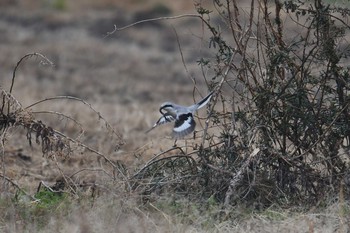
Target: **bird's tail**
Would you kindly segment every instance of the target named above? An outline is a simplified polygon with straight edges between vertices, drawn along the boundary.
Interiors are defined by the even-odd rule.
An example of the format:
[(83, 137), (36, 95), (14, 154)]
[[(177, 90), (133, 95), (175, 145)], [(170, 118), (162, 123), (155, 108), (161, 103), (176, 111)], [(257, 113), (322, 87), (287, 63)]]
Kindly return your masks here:
[(206, 105), (210, 100), (214, 93), (214, 91), (211, 92), (199, 102), (195, 105), (197, 110), (198, 109), (199, 109)]

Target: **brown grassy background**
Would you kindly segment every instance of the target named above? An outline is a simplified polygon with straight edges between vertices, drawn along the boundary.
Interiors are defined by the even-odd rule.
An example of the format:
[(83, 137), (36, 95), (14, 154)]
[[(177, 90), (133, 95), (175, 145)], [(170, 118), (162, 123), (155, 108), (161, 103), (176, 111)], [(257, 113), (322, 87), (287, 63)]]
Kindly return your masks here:
[[(50, 96), (69, 95), (81, 98), (88, 102), (110, 122), (124, 137), (125, 144), (119, 151), (113, 148), (115, 139), (104, 133), (104, 126), (99, 122), (98, 117), (82, 104), (65, 101), (53, 101), (34, 106), (33, 111), (49, 110), (66, 113), (83, 123), (87, 137), (83, 141), (106, 154), (114, 161), (122, 161), (130, 170), (146, 161), (154, 154), (172, 147), (173, 141), (164, 135), (170, 135), (171, 126), (165, 126), (155, 130), (148, 134), (143, 133), (159, 118), (158, 108), (161, 103), (168, 100), (189, 105), (208, 92), (203, 78), (203, 74), (196, 62), (198, 58), (211, 56), (201, 23), (195, 19), (188, 18), (173, 20), (166, 20), (143, 24), (117, 32), (105, 38), (106, 33), (112, 31), (115, 25), (121, 27), (142, 19), (188, 13), (195, 13), (194, 2), (185, 0), (169, 1), (145, 0), (121, 1), (106, 0), (100, 1), (63, 1), (55, 0), (29, 1), (23, 0), (13, 1), (9, 0), (0, 2), (0, 85), (7, 90), (10, 85), (13, 69), (20, 58), (26, 54), (36, 52), (43, 54), (54, 63), (54, 66), (40, 64), (38, 59), (30, 59), (23, 63), (17, 72), (13, 95), (25, 106)], [(182, 221), (186, 218), (181, 215), (172, 215), (156, 208), (146, 211), (133, 202), (133, 198), (122, 199), (119, 203), (109, 203), (107, 196), (92, 207), (85, 210), (78, 206), (73, 206), (69, 215), (56, 217), (41, 231), (74, 232), (201, 232), (208, 230), (202, 228), (204, 222), (211, 218), (210, 213), (206, 216), (193, 215), (191, 221)], [(341, 231), (342, 222), (348, 220), (340, 211), (340, 205), (335, 204), (329, 207), (329, 213), (324, 213), (296, 216), (282, 210), (278, 212), (272, 211), (262, 215), (245, 217), (244, 221), (233, 224), (231, 220), (216, 226), (209, 221), (208, 231), (227, 232), (315, 232), (328, 232)], [(30, 148), (19, 130), (9, 133), (5, 150), (6, 175), (17, 182), (31, 193), (35, 192), (39, 182), (43, 181), (53, 184), (61, 174), (54, 162), (42, 156), (38, 147)], [(93, 156), (86, 156), (82, 150), (80, 155), (60, 160), (60, 166), (66, 174), (72, 174), (82, 168), (95, 168), (100, 162)], [(50, 125), (73, 137), (79, 133), (74, 125), (64, 119), (48, 117), (42, 114), (36, 115)], [(94, 182), (99, 179), (99, 173), (81, 172), (78, 179), (88, 182)], [(3, 228), (10, 232), (19, 232), (13, 219)], [(194, 84), (191, 78), (195, 78), (197, 90), (193, 94)], [(185, 62), (183, 63), (178, 43), (179, 41)], [(199, 116), (206, 116), (204, 111), (199, 112)], [(237, 210), (238, 216), (245, 211)], [(37, 226), (33, 225), (33, 231), (37, 230)], [(210, 5), (210, 1), (203, 3)], [(186, 142), (178, 142), (182, 145)]]
[[(143, 133), (159, 118), (158, 107), (163, 101), (170, 100), (185, 104), (193, 104), (192, 92), (193, 84), (189, 76), (193, 76), (199, 81), (197, 85), (202, 93), (196, 93), (196, 99), (207, 93), (207, 88), (203, 83), (199, 69), (196, 65), (196, 61), (200, 56), (200, 48), (206, 44), (195, 37), (200, 25), (198, 21), (189, 19), (157, 22), (142, 25), (119, 32), (104, 38), (107, 32), (113, 30), (113, 25), (123, 26), (136, 21), (143, 17), (150, 18), (162, 13), (153, 12), (161, 6), (169, 11), (168, 15), (189, 11), (194, 12), (193, 4), (189, 4), (184, 1), (165, 3), (153, 1), (132, 1), (127, 4), (117, 1), (102, 1), (98, 3), (84, 1), (71, 3), (66, 0), (64, 10), (55, 9), (54, 1), (29, 2), (21, 0), (17, 3), (10, 3), (2, 7), (0, 20), (1, 42), (2, 86), (9, 87), (14, 66), (23, 55), (32, 52), (38, 52), (44, 55), (54, 63), (53, 67), (42, 65), (35, 59), (29, 60), (22, 64), (17, 74), (13, 95), (25, 106), (46, 97), (60, 95), (69, 95), (81, 98), (93, 105), (112, 125), (120, 131), (126, 140), (126, 144), (118, 155), (121, 159), (132, 160), (133, 151), (145, 145), (150, 145), (158, 150), (160, 145), (167, 146), (174, 142), (167, 139), (163, 140), (164, 133), (169, 134), (170, 128), (163, 127), (147, 135)], [(32, 110), (49, 109), (73, 114), (80, 121), (89, 123), (91, 120), (82, 108), (57, 101), (56, 103), (43, 104)], [(173, 28), (177, 31), (189, 74), (185, 72), (178, 46), (176, 35)]]

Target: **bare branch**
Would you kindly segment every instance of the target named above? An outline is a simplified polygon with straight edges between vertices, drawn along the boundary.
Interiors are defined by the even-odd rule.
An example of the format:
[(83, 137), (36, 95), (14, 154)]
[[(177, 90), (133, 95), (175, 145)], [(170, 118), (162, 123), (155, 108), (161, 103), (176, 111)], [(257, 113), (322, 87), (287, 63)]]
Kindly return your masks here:
[(245, 162), (244, 162), (236, 173), (232, 178), (230, 181), (228, 190), (227, 191), (225, 196), (224, 205), (227, 209), (228, 208), (231, 200), (231, 197), (235, 191), (235, 190), (237, 186), (241, 180), (244, 172), (247, 168), (252, 162), (253, 160), (260, 151), (260, 149), (259, 148), (255, 148), (252, 153), (248, 156)]

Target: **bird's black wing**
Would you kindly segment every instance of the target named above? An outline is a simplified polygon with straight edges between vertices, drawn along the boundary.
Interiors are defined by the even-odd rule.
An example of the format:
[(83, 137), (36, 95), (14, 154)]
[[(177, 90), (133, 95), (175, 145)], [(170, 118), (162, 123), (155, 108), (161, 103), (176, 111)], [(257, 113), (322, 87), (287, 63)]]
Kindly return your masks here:
[(193, 117), (192, 113), (185, 113), (187, 114), (182, 114), (178, 116), (179, 117), (175, 120), (175, 124), (172, 133), (173, 137), (177, 139), (183, 138), (185, 136), (193, 132), (195, 128), (196, 124), (196, 123)]
[(150, 132), (152, 130), (156, 127), (160, 125), (174, 121), (176, 119), (170, 114), (166, 113), (164, 114), (163, 115), (163, 116), (159, 118), (157, 122), (151, 127), (153, 128), (151, 128), (144, 133), (146, 133)]

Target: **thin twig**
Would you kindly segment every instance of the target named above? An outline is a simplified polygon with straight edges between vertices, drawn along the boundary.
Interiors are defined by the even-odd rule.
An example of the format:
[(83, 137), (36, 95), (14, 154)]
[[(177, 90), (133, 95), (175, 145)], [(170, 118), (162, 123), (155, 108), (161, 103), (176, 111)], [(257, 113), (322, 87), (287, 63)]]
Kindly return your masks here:
[(151, 159), (137, 172), (132, 176), (132, 179), (136, 177), (142, 172), (146, 169), (156, 161), (159, 161), (156, 159), (163, 155), (169, 153), (171, 151), (176, 150), (180, 150), (185, 156), (185, 154), (182, 149), (183, 148), (177, 147), (173, 147), (163, 152), (161, 152), (157, 154)]
[[(308, 153), (326, 136), (327, 132), (329, 132), (334, 125), (335, 123), (343, 112), (344, 111), (350, 106), (350, 102), (348, 102), (337, 114), (333, 120), (327, 127), (323, 132), (323, 134), (319, 136), (317, 140), (307, 149), (301, 154), (297, 156), (291, 158), (290, 161), (294, 161), (304, 156)], [(300, 147), (299, 145), (292, 153), (292, 156)], [(313, 163), (320, 162), (318, 161), (314, 161)]]
[(178, 47), (181, 57), (181, 58), (183, 65), (188, 77), (190, 78), (194, 86), (193, 95), (194, 93), (194, 91), (197, 87), (196, 83), (196, 79), (191, 75), (187, 67), (184, 57), (181, 45), (179, 39), (176, 29), (173, 26), (173, 30), (176, 36)]
[(235, 189), (241, 180), (243, 175), (243, 173), (246, 169), (251, 163), (256, 156), (260, 151), (260, 149), (259, 148), (255, 148), (251, 154), (250, 154), (246, 160), (239, 169), (235, 175), (231, 178), (228, 189), (225, 196), (224, 205), (227, 209), (229, 206), (229, 204), (231, 200), (231, 197), (235, 191)]
[(118, 164), (118, 166), (112, 161), (110, 159), (100, 152), (86, 145), (79, 141), (77, 141), (60, 132), (56, 130), (54, 130), (55, 133), (66, 139), (71, 142), (76, 143), (78, 146), (83, 148), (97, 155), (102, 158), (116, 170), (118, 171), (120, 175), (122, 175), (125, 181), (128, 180), (124, 173), (121, 169), (121, 165)]
[[(214, 108), (216, 104), (218, 99), (217, 94), (214, 98), (213, 103), (210, 110), (206, 122), (205, 120), (205, 125), (202, 139), (201, 146), (202, 148), (204, 145), (205, 141), (207, 133), (207, 132), (209, 125), (209, 120), (212, 114), (213, 114)], [(231, 64), (233, 60), (234, 55), (232, 52), (231, 57), (227, 65), (227, 68), (220, 82), (215, 88), (214, 92), (219, 92), (217, 91), (221, 90), (222, 86), (226, 79), (230, 70), (231, 70)]]
[[(14, 69), (12, 79), (10, 88), (9, 92), (11, 95), (13, 90), (16, 74), (16, 72), (20, 65), (25, 59), (33, 57), (33, 56), (40, 57), (46, 62), (52, 66), (53, 66), (53, 62), (52, 62), (45, 56), (39, 53), (33, 52), (35, 53), (31, 53), (24, 56), (17, 62), (17, 64)], [(5, 99), (4, 101), (3, 99), (2, 111), (3, 113), (4, 103)], [(10, 104), (8, 104), (8, 114), (10, 109)]]
[[(0, 138), (1, 152), (1, 163), (2, 167), (1, 167), (3, 175), (4, 174), (6, 174), (5, 157), (5, 146), (4, 142), (5, 140), (5, 136), (7, 132), (8, 129), (6, 128), (4, 128)], [(3, 186), (3, 190), (5, 190), (5, 183), (6, 179), (4, 179)]]
[(2, 174), (0, 174), (0, 178), (1, 177), (6, 180), (6, 181), (10, 183), (17, 189), (26, 196), (30, 198), (33, 201), (37, 201), (39, 200), (34, 197), (30, 195), (23, 189), (17, 184), (9, 178), (6, 176)]
[(61, 193), (65, 191), (61, 190), (55, 190), (53, 189), (47, 184), (43, 181), (40, 181), (40, 183), (38, 189), (38, 193), (40, 190), (40, 186), (42, 185), (50, 191), (50, 192), (55, 193)]
[(102, 172), (104, 173), (112, 179), (114, 178), (109, 174), (108, 175), (108, 171), (107, 173), (106, 170), (99, 168), (85, 168), (81, 169), (75, 172), (68, 177), (72, 178), (76, 175), (82, 172), (87, 171)]
[(124, 142), (120, 133), (115, 130), (101, 114), (101, 113), (96, 110), (91, 104), (80, 98), (71, 96), (56, 96), (52, 97), (49, 97), (38, 101), (24, 108), (27, 109), (28, 109), (34, 106), (42, 103), (47, 101), (56, 100), (60, 100), (64, 99), (76, 101), (80, 102), (87, 106), (97, 115), (99, 119), (101, 119), (104, 123), (107, 129), (111, 131), (113, 134), (117, 136), (120, 141), (120, 144), (124, 144)]
[[(55, 162), (56, 166), (64, 180), (72, 192), (73, 193), (77, 196), (78, 196), (77, 189), (77, 185), (73, 182), (69, 182), (68, 179), (71, 181), (72, 181), (71, 178), (66, 176), (62, 170), (59, 164), (58, 163), (55, 155), (53, 155), (53, 161)], [(70, 183), (74, 184), (75, 188), (73, 188), (70, 184)]]
[(111, 32), (107, 32), (107, 34), (102, 38), (105, 38), (113, 34), (117, 31), (121, 31), (135, 26), (139, 24), (141, 24), (149, 22), (164, 20), (170, 20), (184, 18), (192, 17), (201, 19), (201, 20), (206, 22), (207, 26), (211, 26), (207, 23), (201, 15), (191, 14), (183, 14), (181, 15), (164, 17), (160, 17), (148, 19), (141, 20), (127, 25), (123, 27), (118, 28), (115, 24), (114, 27), (114, 28)]
[(80, 129), (80, 133), (77, 137), (76, 140), (82, 136), (85, 132), (83, 128), (82, 124), (72, 117), (69, 116), (60, 112), (52, 111), (33, 111), (30, 113), (37, 114), (51, 114), (59, 116), (65, 118), (74, 122)]
[(14, 69), (13, 72), (13, 74), (10, 88), (9, 93), (13, 93), (12, 92), (14, 85), (14, 83), (16, 75), (16, 72), (19, 67), (19, 66), (22, 62), (23, 61), (28, 58), (30, 58), (34, 56), (43, 58), (48, 64), (53, 65), (53, 62), (52, 62), (45, 56), (39, 53), (33, 52), (35, 53), (31, 53), (27, 54), (20, 59), (17, 63), (17, 64)]

